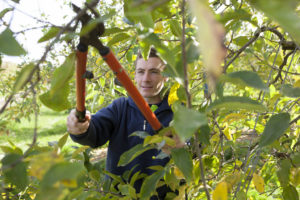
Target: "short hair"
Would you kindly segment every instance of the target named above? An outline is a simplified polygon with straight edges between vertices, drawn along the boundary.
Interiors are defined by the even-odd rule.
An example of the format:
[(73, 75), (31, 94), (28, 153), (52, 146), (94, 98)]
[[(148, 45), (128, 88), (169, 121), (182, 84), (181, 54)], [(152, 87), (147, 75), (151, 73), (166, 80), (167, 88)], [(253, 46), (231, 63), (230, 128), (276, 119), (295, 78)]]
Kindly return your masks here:
[[(148, 56), (149, 58), (154, 57), (159, 58), (164, 64), (164, 62), (159, 56), (157, 53), (157, 50), (153, 47), (150, 48), (149, 56)], [(143, 57), (141, 51), (139, 51), (137, 55), (137, 57), (134, 63), (134, 66), (136, 66), (138, 58), (139, 59), (143, 59)]]
[[(150, 48), (149, 57), (155, 57), (160, 58), (157, 54), (157, 52), (155, 48), (152, 47)], [(141, 51), (139, 51), (137, 57), (137, 59), (143, 58)]]

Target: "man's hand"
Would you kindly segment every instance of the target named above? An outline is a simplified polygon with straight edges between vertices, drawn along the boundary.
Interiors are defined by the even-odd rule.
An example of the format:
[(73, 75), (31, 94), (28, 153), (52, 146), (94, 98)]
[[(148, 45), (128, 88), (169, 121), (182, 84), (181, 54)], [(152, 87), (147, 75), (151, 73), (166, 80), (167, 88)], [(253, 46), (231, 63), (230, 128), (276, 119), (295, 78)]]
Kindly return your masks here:
[(86, 132), (89, 126), (89, 122), (91, 118), (90, 112), (88, 111), (86, 111), (86, 121), (82, 122), (79, 122), (76, 116), (76, 111), (74, 108), (70, 113), (68, 117), (67, 118), (67, 131), (72, 134), (74, 135), (78, 135)]
[(181, 141), (178, 135), (176, 134), (174, 134), (170, 131), (168, 131), (164, 136), (170, 137), (173, 141), (174, 139), (175, 145), (176, 146), (171, 146), (167, 145), (167, 144), (163, 146), (161, 150), (165, 153), (169, 155), (171, 154), (171, 150), (174, 148), (181, 148), (185, 146), (185, 143)]

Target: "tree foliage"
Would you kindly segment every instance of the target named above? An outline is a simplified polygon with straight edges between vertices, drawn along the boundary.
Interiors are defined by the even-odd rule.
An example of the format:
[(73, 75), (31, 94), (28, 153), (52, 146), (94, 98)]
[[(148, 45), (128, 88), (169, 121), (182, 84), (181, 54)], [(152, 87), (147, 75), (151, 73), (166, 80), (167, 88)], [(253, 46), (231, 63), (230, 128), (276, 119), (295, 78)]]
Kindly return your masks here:
[[(169, 101), (174, 111), (174, 119), (168, 129), (179, 135), (187, 144), (185, 148), (172, 150), (170, 161), (166, 167), (154, 166), (156, 172), (146, 178), (144, 174), (127, 172), (120, 177), (105, 171), (103, 161), (92, 162), (90, 149), (86, 147), (77, 148), (71, 155), (62, 151), (68, 136), (64, 136), (53, 146), (40, 146), (36, 140), (39, 130), (35, 129), (33, 141), (24, 153), (18, 145), (11, 142), (9, 146), (1, 146), (4, 156), (1, 161), (1, 198), (8, 199), (17, 197), (23, 199), (149, 199), (163, 180), (179, 195), (168, 194), (168, 199), (183, 199), (185, 195), (192, 199), (286, 199), (299, 199), (300, 168), (299, 113), (300, 88), (299, 47), (300, 40), (299, 19), (300, 3), (296, 0), (281, 1), (277, 0), (233, 0), (229, 1), (217, 0), (206, 1), (188, 0), (171, 0), (153, 1), (133, 0), (100, 1), (92, 10), (100, 16), (82, 29), (76, 21), (76, 13), (72, 20), (61, 24), (48, 24), (44, 28), (44, 35), (38, 41), (48, 43), (45, 53), (39, 61), (24, 62), (15, 75), (5, 75), (0, 83), (0, 95), (6, 99), (0, 111), (0, 132), (5, 132), (8, 119), (26, 117), (24, 110), (35, 113), (38, 118), (39, 106), (43, 104), (55, 110), (66, 110), (75, 106), (74, 81), (75, 51), (79, 36), (93, 29), (98, 21), (104, 21), (106, 31), (99, 39), (114, 52), (131, 77), (133, 77), (133, 64), (139, 49), (146, 60), (151, 46), (155, 47), (168, 66), (164, 73), (172, 79), (168, 84), (170, 90)], [(113, 74), (95, 49), (89, 48), (88, 68), (92, 70), (95, 78), (88, 80), (86, 102), (88, 110), (95, 112), (119, 96), (127, 96), (126, 90), (115, 83)], [(26, 53), (21, 44), (15, 38), (16, 34), (10, 30), (10, 23), (3, 18), (14, 10), (14, 6), (3, 9), (0, 13), (1, 24), (6, 27), (0, 34), (0, 56), (7, 55), (20, 56)], [(163, 134), (148, 136), (143, 133), (134, 133), (138, 136), (146, 138), (145, 143), (122, 155), (121, 166), (149, 148), (160, 148), (166, 143), (172, 146), (172, 140), (164, 138)], [(132, 183), (139, 178), (145, 179), (140, 193), (136, 193)], [(65, 61), (60, 67), (51, 59), (63, 52)], [(65, 47), (62, 52), (55, 51), (54, 45), (59, 43)], [(91, 11), (86, 5), (94, 1), (88, 1), (81, 7)], [(105, 179), (105, 175), (111, 176), (112, 181)]]

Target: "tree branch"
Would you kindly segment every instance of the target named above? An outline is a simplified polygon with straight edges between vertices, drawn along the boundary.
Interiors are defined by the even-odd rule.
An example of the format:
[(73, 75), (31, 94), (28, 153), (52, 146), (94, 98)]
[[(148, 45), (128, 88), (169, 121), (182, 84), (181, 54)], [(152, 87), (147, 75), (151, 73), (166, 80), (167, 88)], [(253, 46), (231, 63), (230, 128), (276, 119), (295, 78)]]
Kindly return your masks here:
[(230, 64), (232, 64), (245, 49), (249, 46), (255, 41), (257, 40), (261, 32), (265, 31), (266, 29), (266, 27), (262, 27), (262, 28), (257, 29), (255, 33), (253, 38), (247, 42), (244, 46), (239, 49), (236, 54), (224, 67), (224, 71), (226, 74), (226, 71)]
[[(45, 48), (45, 51), (41, 58), (37, 63), (25, 81), (23, 86), (30, 82), (34, 74), (39, 68), (41, 63), (42, 63), (45, 61), (48, 54), (51, 50), (52, 48), (59, 39), (62, 34), (66, 31), (70, 29), (71, 25), (74, 21), (78, 21), (78, 20), (89, 8), (86, 6), (65, 26), (64, 26), (56, 36), (54, 40)], [(12, 93), (7, 100), (0, 110), (0, 114), (3, 113), (9, 103), (13, 98), (15, 94), (16, 93)], [(89, 2), (89, 6), (93, 7), (97, 4), (99, 0), (93, 0), (90, 4)]]
[(254, 37), (249, 40), (246, 44), (237, 51), (235, 55), (224, 67), (224, 73), (226, 73), (226, 71), (230, 64), (232, 64), (239, 56), (245, 49), (258, 39), (260, 33), (267, 31), (269, 31), (277, 35), (280, 40), (281, 45), (283, 50), (294, 50), (298, 47), (296, 43), (292, 41), (286, 41), (283, 34), (281, 34), (276, 28), (278, 27), (274, 27), (272, 28), (263, 26), (263, 27), (257, 29), (254, 34)]
[(291, 56), (294, 52), (295, 51), (290, 51), (289, 53), (285, 55), (284, 59), (281, 65), (280, 65), (278, 73), (274, 80), (270, 83), (270, 85), (275, 83), (277, 82), (280, 77), (281, 79), (281, 73), (283, 68), (287, 63), (287, 61), (290, 55)]
[(299, 115), (289, 123), (289, 125), (293, 125), (292, 124), (297, 122), (300, 118), (300, 115)]

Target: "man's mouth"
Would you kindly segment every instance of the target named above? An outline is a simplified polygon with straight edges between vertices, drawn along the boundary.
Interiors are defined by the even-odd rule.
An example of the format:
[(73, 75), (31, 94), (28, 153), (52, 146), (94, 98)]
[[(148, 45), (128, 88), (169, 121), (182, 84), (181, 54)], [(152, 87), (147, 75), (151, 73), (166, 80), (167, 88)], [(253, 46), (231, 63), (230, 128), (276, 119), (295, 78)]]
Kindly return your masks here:
[(142, 86), (143, 89), (152, 89), (152, 87), (150, 86)]

